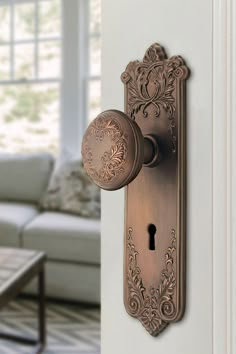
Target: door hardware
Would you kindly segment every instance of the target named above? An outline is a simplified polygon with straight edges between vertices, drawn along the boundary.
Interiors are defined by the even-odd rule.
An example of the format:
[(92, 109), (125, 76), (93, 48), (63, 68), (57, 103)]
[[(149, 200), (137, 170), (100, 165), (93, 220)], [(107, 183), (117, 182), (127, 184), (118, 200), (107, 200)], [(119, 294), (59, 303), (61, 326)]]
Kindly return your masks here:
[(154, 252), (155, 248), (155, 240), (156, 230), (156, 226), (152, 224), (151, 223), (148, 227), (149, 239), (149, 250), (153, 250)]
[(156, 336), (167, 327), (169, 323), (180, 320), (183, 316), (185, 304), (185, 264), (186, 174), (185, 170), (186, 160), (186, 100), (185, 87), (189, 72), (181, 56), (174, 56), (168, 59), (164, 50), (159, 44), (154, 44), (147, 49), (143, 61), (134, 61), (129, 63), (121, 77), (125, 87), (125, 113), (115, 110), (108, 110), (98, 115), (85, 132), (82, 144), (82, 155), (85, 169), (97, 185), (106, 190), (114, 190), (125, 187), (126, 198), (125, 206), (124, 281), (124, 301), (127, 312), (132, 316), (138, 319), (152, 336)]

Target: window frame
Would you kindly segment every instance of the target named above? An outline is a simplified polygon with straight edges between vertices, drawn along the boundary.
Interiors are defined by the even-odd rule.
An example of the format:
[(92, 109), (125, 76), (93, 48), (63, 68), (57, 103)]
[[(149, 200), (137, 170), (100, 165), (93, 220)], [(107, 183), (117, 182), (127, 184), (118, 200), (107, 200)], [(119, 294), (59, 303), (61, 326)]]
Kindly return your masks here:
[[(0, 85), (10, 85), (52, 83), (57, 83), (60, 85), (59, 120), (59, 154), (63, 154), (65, 151), (74, 154), (79, 155), (83, 135), (88, 123), (88, 90), (89, 82), (95, 80), (101, 80), (101, 75), (90, 75), (89, 70), (89, 41), (91, 36), (101, 36), (101, 33), (89, 33), (89, 0), (70, 0), (70, 6), (68, 6), (68, 0), (61, 0), (61, 36), (55, 37), (38, 38), (38, 19), (35, 23), (37, 33), (35, 38), (23, 40), (13, 40), (13, 35), (9, 41), (1, 45), (11, 45), (11, 80), (0, 80)], [(32, 43), (49, 42), (55, 40), (61, 41), (61, 78), (41, 78), (37, 75), (32, 79), (14, 79), (13, 73), (14, 63), (14, 57), (12, 48), (15, 44)], [(24, 3), (37, 3), (37, 0), (0, 0), (0, 5), (10, 5)], [(35, 74), (38, 74), (38, 45), (35, 45)], [(11, 24), (14, 28), (14, 16)], [(36, 11), (35, 17), (39, 18)], [(48, 0), (38, 0), (42, 2)]]
[[(39, 78), (39, 44), (42, 43), (53, 42), (57, 42), (61, 43), (61, 51), (63, 51), (63, 45), (62, 38), (63, 26), (61, 26), (61, 33), (59, 36), (45, 37), (39, 38), (39, 14), (38, 12), (39, 8), (38, 6), (40, 2), (45, 2), (51, 0), (0, 0), (0, 6), (10, 6), (10, 40), (2, 42), (0, 44), (1, 47), (8, 46), (10, 49), (10, 61), (9, 72), (10, 80), (0, 80), (0, 85), (8, 85), (23, 84), (30, 83), (28, 84), (43, 83), (52, 83), (61, 82), (61, 77)], [(26, 4), (28, 3), (35, 4), (35, 21), (34, 36), (30, 39), (15, 39), (15, 26), (14, 28), (15, 10), (14, 5), (21, 4)], [(32, 79), (25, 78), (17, 79), (14, 78), (15, 60), (14, 50), (14, 46), (24, 44), (34, 44), (34, 78)]]
[[(62, 58), (63, 48), (62, 33), (63, 35), (63, 27), (61, 22), (60, 33), (56, 36), (40, 36), (39, 29), (39, 4), (47, 0), (0, 0), (0, 6), (9, 6), (10, 16), (10, 21), (9, 25), (10, 31), (9, 36), (9, 40), (5, 41), (1, 41), (0, 45), (1, 47), (8, 46), (10, 52), (9, 75), (9, 79), (4, 80), (0, 80), (0, 87), (27, 85), (38, 87), (44, 84), (57, 84), (59, 95), (58, 102), (59, 106), (58, 117), (58, 143), (57, 150), (60, 154), (60, 149), (61, 139), (60, 135), (61, 113), (61, 97), (62, 75), (62, 63), (60, 66), (58, 76), (40, 77), (39, 62), (39, 47), (40, 43), (60, 43), (60, 62)], [(34, 4), (35, 8), (34, 17), (35, 15), (34, 31), (31, 38), (23, 39), (16, 39), (15, 36), (15, 6), (20, 4)], [(15, 66), (15, 55), (16, 45), (31, 44), (34, 46), (33, 69), (33, 78), (16, 78), (17, 66)]]

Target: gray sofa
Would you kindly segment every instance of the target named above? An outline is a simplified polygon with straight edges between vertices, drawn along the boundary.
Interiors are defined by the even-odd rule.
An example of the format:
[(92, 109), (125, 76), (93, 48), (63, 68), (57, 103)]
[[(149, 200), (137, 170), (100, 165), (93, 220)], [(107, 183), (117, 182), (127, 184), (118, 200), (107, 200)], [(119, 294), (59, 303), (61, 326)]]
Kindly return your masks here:
[[(52, 171), (54, 161), (52, 156), (48, 154), (31, 154), (27, 155), (0, 155), (0, 246), (19, 247), (46, 251), (48, 258), (46, 265), (46, 291), (48, 296), (64, 299), (100, 303), (100, 221), (81, 217), (61, 212), (41, 211), (39, 207), (39, 203), (46, 188)], [(31, 284), (27, 289), (28, 292), (34, 292), (35, 284)]]

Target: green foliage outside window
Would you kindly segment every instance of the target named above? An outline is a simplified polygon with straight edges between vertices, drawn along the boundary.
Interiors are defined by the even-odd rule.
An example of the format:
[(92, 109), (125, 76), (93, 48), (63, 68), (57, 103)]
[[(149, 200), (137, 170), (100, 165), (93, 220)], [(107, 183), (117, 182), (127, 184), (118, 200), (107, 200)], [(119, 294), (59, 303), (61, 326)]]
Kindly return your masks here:
[[(0, 123), (1, 127), (0, 142), (0, 149), (6, 151), (12, 152), (39, 151), (49, 151), (55, 154), (58, 152), (59, 138), (59, 121), (60, 111), (59, 107), (60, 97), (60, 49), (61, 45), (60, 40), (48, 40), (48, 38), (60, 37), (61, 15), (60, 0), (40, 1), (37, 2), (38, 25), (36, 26), (35, 20), (36, 10), (36, 1), (14, 4), (14, 34), (13, 41), (22, 41), (27, 40), (27, 43), (14, 43), (12, 49), (9, 42), (12, 36), (11, 31), (10, 19), (11, 13), (9, 5), (0, 6), (0, 58), (1, 62), (0, 75), (0, 80), (9, 81), (9, 84), (0, 85)], [(13, 47), (14, 62), (10, 66), (10, 54)], [(52, 77), (59, 80), (54, 82), (49, 78)], [(13, 83), (14, 80), (23, 81), (16, 84)], [(35, 55), (36, 44), (37, 46), (37, 59)], [(38, 79), (47, 79), (43, 82), (39, 82)], [(12, 67), (13, 77), (9, 74)], [(41, 42), (36, 43), (37, 37)], [(29, 82), (29, 80), (34, 80), (34, 82)]]

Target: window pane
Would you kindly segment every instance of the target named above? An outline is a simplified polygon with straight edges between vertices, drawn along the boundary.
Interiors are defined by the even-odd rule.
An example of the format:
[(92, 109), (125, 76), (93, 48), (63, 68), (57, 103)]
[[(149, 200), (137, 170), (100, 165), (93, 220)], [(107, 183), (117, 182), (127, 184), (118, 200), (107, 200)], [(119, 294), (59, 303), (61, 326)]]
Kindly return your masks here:
[(60, 47), (59, 43), (55, 42), (44, 42), (46, 43), (41, 43), (39, 46), (39, 77), (42, 78), (56, 77), (60, 77), (60, 56), (61, 58), (60, 51)]
[(58, 153), (59, 131), (59, 84), (39, 84), (35, 85), (22, 85), (0, 86), (0, 124), (1, 128), (0, 139), (0, 151), (11, 152), (20, 152), (49, 151), (53, 153)]
[(15, 33), (15, 39), (19, 40), (22, 39), (31, 39), (34, 37), (35, 29), (35, 4), (25, 3), (26, 4), (21, 4), (15, 5), (15, 27), (14, 25)]
[(61, 4), (60, 0), (48, 0), (50, 1), (45, 1), (39, 2), (39, 36), (41, 37), (45, 37), (60, 36), (61, 30), (61, 8), (60, 4)]
[(101, 31), (101, 0), (90, 0), (90, 32), (93, 33), (100, 33)]
[(90, 39), (90, 75), (100, 76), (101, 72), (101, 38), (99, 37), (93, 37), (91, 38)]
[(14, 46), (15, 54), (14, 52), (15, 62), (15, 79), (30, 79), (34, 77), (34, 44), (19, 44)]
[(89, 82), (88, 93), (89, 91), (89, 96), (88, 103), (89, 101), (88, 113), (88, 118), (90, 123), (100, 112), (101, 110), (101, 84), (100, 80), (90, 80)]
[(8, 6), (0, 6), (0, 42), (5, 42), (10, 40), (10, 7)]
[(10, 78), (10, 46), (6, 45), (2, 46), (0, 46), (0, 80), (9, 80)]

